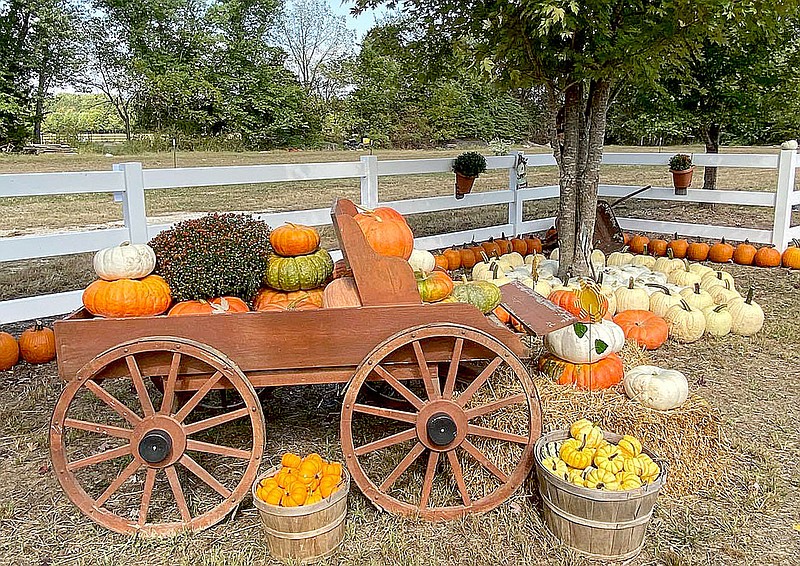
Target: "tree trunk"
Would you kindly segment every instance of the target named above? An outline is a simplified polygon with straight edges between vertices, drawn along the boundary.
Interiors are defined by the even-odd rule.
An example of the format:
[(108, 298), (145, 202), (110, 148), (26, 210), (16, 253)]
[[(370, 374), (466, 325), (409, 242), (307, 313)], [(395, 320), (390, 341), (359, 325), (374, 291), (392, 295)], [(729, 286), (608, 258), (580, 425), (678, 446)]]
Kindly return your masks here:
[[(719, 153), (719, 146), (721, 131), (721, 125), (713, 123), (703, 128), (703, 133), (705, 141), (705, 147), (706, 153)], [(704, 181), (703, 188), (712, 190), (716, 189), (717, 177), (717, 167), (705, 167), (704, 172)]]
[(44, 101), (47, 94), (47, 79), (44, 69), (46, 64), (42, 64), (42, 68), (39, 72), (38, 80), (35, 98), (34, 125), (34, 137), (35, 143), (42, 143), (41, 130), (44, 117)]

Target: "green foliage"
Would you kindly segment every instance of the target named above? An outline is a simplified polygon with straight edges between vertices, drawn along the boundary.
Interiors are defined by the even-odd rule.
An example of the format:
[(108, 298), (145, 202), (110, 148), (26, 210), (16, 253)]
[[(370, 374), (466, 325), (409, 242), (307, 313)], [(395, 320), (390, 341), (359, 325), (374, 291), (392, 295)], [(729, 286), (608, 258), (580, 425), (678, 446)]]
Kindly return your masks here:
[(485, 157), (481, 154), (477, 152), (464, 152), (456, 157), (453, 164), (453, 171), (468, 177), (476, 177), (480, 174), (486, 172), (487, 163)]
[(669, 162), (669, 167), (671, 171), (682, 171), (690, 169), (692, 166), (692, 160), (690, 155), (686, 154), (677, 154), (672, 156)]
[(85, 94), (61, 93), (54, 96), (48, 103), (46, 109), (46, 117), (43, 124), (43, 132), (70, 135), (75, 135), (80, 132), (118, 132), (123, 130), (124, 126), (113, 107), (102, 94)]
[(211, 214), (197, 219), (180, 222), (170, 229), (160, 233), (149, 242), (157, 257), (156, 273), (163, 276), (168, 283), (176, 300), (207, 299), (222, 296), (237, 296), (248, 302), (254, 297), (266, 272), (270, 250), (269, 237), (270, 230), (268, 225), (247, 215), (233, 214)]

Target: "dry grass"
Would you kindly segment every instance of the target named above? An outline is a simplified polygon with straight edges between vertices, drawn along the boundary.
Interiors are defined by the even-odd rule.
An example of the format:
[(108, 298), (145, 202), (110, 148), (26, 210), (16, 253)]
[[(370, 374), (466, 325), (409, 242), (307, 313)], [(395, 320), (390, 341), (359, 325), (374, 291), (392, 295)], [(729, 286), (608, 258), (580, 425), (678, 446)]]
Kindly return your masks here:
[[(545, 429), (552, 429), (593, 410), (613, 431), (634, 422), (631, 432), (643, 435), (646, 445), (669, 459), (698, 452), (682, 471), (685, 482), (697, 481), (695, 493), (675, 493), (669, 483), (648, 531), (646, 551), (632, 563), (642, 565), (746, 564), (795, 565), (800, 555), (800, 534), (791, 527), (800, 521), (800, 387), (800, 274), (778, 269), (771, 270), (728, 266), (741, 289), (753, 285), (768, 318), (763, 333), (751, 339), (733, 336), (685, 345), (672, 342), (646, 356), (655, 364), (680, 369), (689, 377), (692, 399), (705, 398), (710, 407), (695, 404), (674, 415), (657, 414), (624, 402), (617, 392), (589, 395), (570, 392), (538, 379)], [(49, 418), (61, 389), (54, 364), (35, 366), (23, 364), (0, 374), (0, 565), (235, 566), (273, 564), (264, 545), (255, 509), (247, 500), (234, 515), (206, 532), (160, 540), (145, 540), (113, 534), (91, 523), (65, 498), (49, 466), (48, 440)], [(531, 481), (509, 500), (491, 513), (442, 524), (430, 524), (379, 513), (354, 486), (350, 496), (347, 533), (342, 549), (324, 564), (372, 565), (385, 564), (548, 564), (570, 566), (591, 564), (554, 541), (544, 527)], [(285, 451), (319, 452), (325, 457), (342, 459), (338, 439), (341, 386), (280, 388), (264, 406), (267, 423), (266, 453), (273, 458)], [(7, 263), (0, 274), (0, 294), (7, 296), (10, 279), (24, 281), (12, 293), (39, 293), (78, 287), (88, 270), (87, 258), (43, 259), (33, 272), (16, 263), (13, 277), (7, 277)], [(442, 231), (443, 226), (459, 226), (465, 217), (418, 216), (412, 219), (418, 232)], [(0, 169), (40, 167), (43, 159), (11, 162), (3, 156)], [(707, 449), (721, 436), (730, 460), (718, 461)], [(505, 216), (500, 208), (470, 222), (487, 225)], [(274, 160), (307, 159), (309, 154), (276, 153)], [(150, 167), (159, 158), (167, 165), (171, 156), (144, 156)], [(26, 324), (3, 325), (0, 330), (18, 333)], [(94, 167), (107, 169), (109, 161), (94, 156)], [(409, 194), (416, 188), (412, 182), (395, 190)], [(675, 443), (675, 431), (684, 428), (685, 440)], [(0, 224), (5, 228), (10, 217), (3, 208)], [(429, 189), (449, 193), (449, 185), (436, 187), (434, 182)], [(272, 159), (273, 156), (234, 156), (242, 159)], [(679, 468), (673, 463), (671, 481), (679, 477)], [(727, 469), (717, 477), (711, 471), (723, 465)], [(83, 155), (68, 163), (79, 169)], [(221, 154), (207, 157), (222, 160), (235, 157)], [(52, 170), (66, 170), (66, 159)], [(224, 439), (235, 433), (226, 429)]]

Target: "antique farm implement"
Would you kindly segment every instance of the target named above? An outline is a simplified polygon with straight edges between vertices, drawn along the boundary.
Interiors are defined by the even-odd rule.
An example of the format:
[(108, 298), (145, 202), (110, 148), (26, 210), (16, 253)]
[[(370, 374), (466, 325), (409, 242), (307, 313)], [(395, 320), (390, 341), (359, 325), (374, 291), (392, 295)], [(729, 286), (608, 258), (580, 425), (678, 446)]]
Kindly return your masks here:
[[(422, 305), (410, 265), (401, 259), (379, 256), (370, 248), (353, 218), (357, 208), (347, 199), (335, 202), (331, 215), (342, 252), (353, 272), (359, 306), (303, 311), (112, 319), (94, 318), (83, 309), (55, 323), (59, 373), (66, 384), (54, 410), (50, 431), (52, 465), (60, 483), (72, 502), (94, 521), (118, 532), (158, 535), (206, 528), (221, 519), (245, 499), (263, 461), (269, 433), (256, 389), (284, 385), (347, 383), (341, 409), (340, 438), (345, 462), (361, 491), (382, 509), (436, 521), (495, 508), (519, 487), (533, 466), (533, 448), (541, 429), (539, 400), (524, 360), (528, 354), (519, 336), (465, 303)], [(503, 305), (532, 332), (544, 334), (572, 323), (571, 315), (520, 287), (505, 286)], [(385, 406), (365, 385), (368, 381), (392, 390), (399, 401)], [(230, 401), (211, 409), (204, 399), (225, 390)]]

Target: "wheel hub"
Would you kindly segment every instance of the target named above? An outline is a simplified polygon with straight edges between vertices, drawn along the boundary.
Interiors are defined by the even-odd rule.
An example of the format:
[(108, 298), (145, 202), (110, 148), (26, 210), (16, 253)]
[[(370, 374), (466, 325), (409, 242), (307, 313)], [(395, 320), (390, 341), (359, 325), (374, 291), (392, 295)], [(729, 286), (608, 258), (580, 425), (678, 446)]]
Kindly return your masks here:
[(429, 441), (433, 444), (440, 447), (446, 446), (452, 443), (455, 439), (457, 435), (457, 427), (455, 422), (447, 413), (441, 412), (435, 414), (428, 419), (426, 427)]
[(139, 442), (138, 447), (138, 451), (141, 458), (146, 462), (150, 464), (156, 464), (162, 462), (169, 457), (172, 449), (172, 439), (166, 431), (158, 429), (154, 429), (146, 433)]

